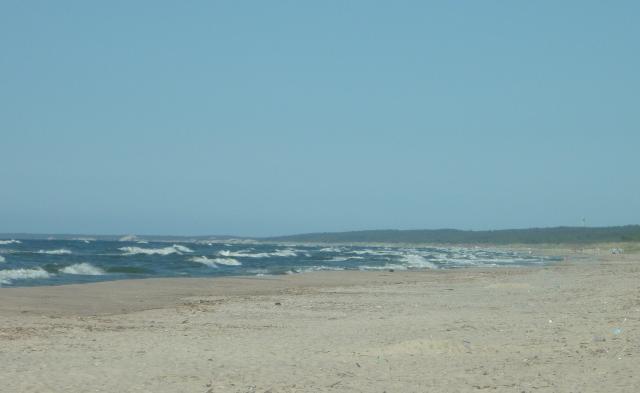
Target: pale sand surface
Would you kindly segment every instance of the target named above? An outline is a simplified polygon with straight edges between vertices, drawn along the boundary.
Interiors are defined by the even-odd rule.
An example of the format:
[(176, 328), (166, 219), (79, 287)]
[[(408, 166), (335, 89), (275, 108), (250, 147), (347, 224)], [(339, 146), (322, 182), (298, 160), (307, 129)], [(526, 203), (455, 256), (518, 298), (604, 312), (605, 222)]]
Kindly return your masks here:
[(477, 392), (640, 392), (640, 259), (636, 256), (605, 256), (594, 258), (572, 258), (553, 267), (414, 272), (328, 272), (271, 278), (159, 279), (52, 287), (0, 289), (0, 392)]

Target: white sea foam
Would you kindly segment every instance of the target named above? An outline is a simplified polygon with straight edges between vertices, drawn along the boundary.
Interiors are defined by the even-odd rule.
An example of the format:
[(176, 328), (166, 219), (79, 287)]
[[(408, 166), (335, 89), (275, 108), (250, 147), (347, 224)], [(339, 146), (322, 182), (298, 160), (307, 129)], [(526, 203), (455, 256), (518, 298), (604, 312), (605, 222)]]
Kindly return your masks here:
[(149, 249), (138, 247), (122, 247), (118, 249), (122, 251), (127, 255), (134, 255), (138, 254), (151, 255), (168, 255), (176, 253), (179, 253), (175, 248), (171, 247), (160, 248), (154, 249)]
[(41, 254), (58, 255), (65, 255), (72, 254), (72, 252), (70, 250), (66, 249), (57, 249), (53, 250), (40, 250), (37, 252)]
[(236, 251), (222, 250), (218, 252), (218, 256), (219, 255), (223, 257), (234, 257), (239, 258), (237, 257), (259, 258), (263, 258), (271, 256), (267, 253), (249, 253), (245, 251)]
[(402, 261), (409, 267), (414, 268), (421, 268), (438, 269), (437, 265), (427, 260), (423, 257), (419, 255), (413, 254), (407, 254), (402, 257)]
[(6, 262), (6, 261), (5, 257), (4, 257), (0, 255), (0, 263), (2, 263)]
[(122, 251), (127, 255), (134, 255), (138, 254), (151, 255), (168, 255), (176, 253), (176, 254), (189, 253), (193, 252), (192, 250), (184, 246), (174, 244), (174, 245), (170, 247), (158, 248), (152, 248), (130, 247), (122, 247), (118, 249)]
[(210, 259), (205, 256), (200, 256), (198, 257), (193, 257), (189, 259), (191, 261), (203, 264), (208, 266), (217, 268), (218, 266), (213, 259)]
[(250, 258), (267, 258), (276, 256), (277, 257), (293, 257), (297, 256), (296, 251), (291, 249), (286, 249), (280, 250), (276, 249), (274, 252), (268, 253), (263, 252), (261, 253), (250, 253), (245, 250), (237, 251), (222, 250), (218, 252), (218, 255), (225, 257)]
[(349, 252), (358, 255), (370, 255), (381, 256), (394, 255), (398, 255), (399, 253), (398, 251), (384, 250), (378, 250), (366, 249), (362, 250), (353, 250)]
[(326, 247), (319, 250), (321, 252), (331, 252), (338, 253), (343, 251), (343, 249), (336, 247)]
[(15, 280), (29, 279), (48, 278), (52, 276), (42, 268), (37, 268), (35, 269), (22, 269), (0, 270), (0, 284), (11, 284)]
[(382, 270), (408, 270), (407, 266), (403, 265), (395, 264), (384, 264), (386, 265), (378, 266), (370, 266), (366, 265), (360, 266), (357, 268), (360, 270), (377, 270), (375, 271)]
[(16, 244), (20, 244), (22, 242), (18, 240), (10, 239), (12, 240), (0, 240), (0, 245)]
[(180, 252), (188, 253), (192, 253), (194, 251), (188, 248), (188, 247), (176, 244), (172, 244), (174, 245), (172, 247)]
[(88, 263), (80, 263), (74, 264), (60, 269), (61, 273), (77, 275), (102, 275), (106, 273), (101, 269)]
[(321, 266), (315, 266), (303, 267), (295, 268), (286, 272), (286, 274), (291, 274), (304, 273), (322, 271), (341, 271), (345, 270), (345, 269), (341, 267), (337, 267), (320, 265)]
[(240, 266), (241, 262), (235, 259), (231, 258), (216, 258), (212, 260), (217, 264), (231, 266)]
[(286, 249), (282, 250), (276, 250), (275, 252), (271, 253), (272, 256), (287, 257), (293, 257), (297, 256), (297, 252), (296, 254), (295, 250), (289, 249)]
[(195, 257), (190, 258), (191, 261), (199, 263), (212, 267), (218, 267), (218, 265), (235, 266), (239, 266), (242, 264), (238, 260), (231, 258), (214, 258), (210, 259), (205, 256), (201, 256)]
[(352, 260), (360, 260), (364, 259), (364, 257), (358, 256), (336, 256), (329, 260), (332, 262), (340, 262)]

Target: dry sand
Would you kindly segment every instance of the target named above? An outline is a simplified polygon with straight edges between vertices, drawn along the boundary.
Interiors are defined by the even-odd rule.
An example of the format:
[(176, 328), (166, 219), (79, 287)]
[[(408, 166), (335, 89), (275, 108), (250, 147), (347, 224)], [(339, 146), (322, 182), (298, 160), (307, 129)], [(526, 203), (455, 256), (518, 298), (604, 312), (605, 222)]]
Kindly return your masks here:
[(0, 289), (0, 392), (362, 392), (640, 392), (640, 259), (636, 256), (611, 256), (594, 258), (573, 258), (552, 267), (413, 272), (330, 272), (271, 278), (159, 279), (52, 287)]

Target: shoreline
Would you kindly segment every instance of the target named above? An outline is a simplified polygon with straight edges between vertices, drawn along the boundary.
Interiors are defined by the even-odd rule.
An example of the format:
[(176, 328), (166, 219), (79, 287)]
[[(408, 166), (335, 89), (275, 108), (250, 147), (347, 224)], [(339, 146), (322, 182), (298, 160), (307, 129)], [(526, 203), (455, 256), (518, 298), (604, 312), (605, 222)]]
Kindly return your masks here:
[(273, 295), (290, 290), (309, 290), (315, 288), (350, 287), (360, 285), (384, 285), (394, 281), (402, 281), (429, 282), (437, 279), (461, 276), (467, 279), (488, 274), (495, 276), (521, 274), (535, 270), (551, 268), (566, 262), (556, 262), (551, 264), (535, 266), (499, 267), (471, 267), (451, 269), (433, 269), (382, 271), (345, 270), (335, 271), (320, 271), (257, 277), (253, 275), (246, 275), (215, 277), (168, 277), (114, 280), (98, 282), (0, 288), (0, 314), (10, 313), (77, 316), (104, 315), (114, 315), (175, 306), (180, 303), (180, 299), (195, 296), (231, 296), (235, 297)]
[(509, 268), (471, 268), (423, 271), (366, 272), (357, 271), (317, 272), (280, 277), (164, 278), (40, 287), (1, 288), (0, 310), (0, 376), (7, 391), (26, 392), (200, 392), (204, 393), (393, 392), (467, 392), (471, 391), (516, 392), (636, 392), (640, 382), (637, 366), (640, 360), (640, 259), (637, 255), (573, 256), (552, 265)]

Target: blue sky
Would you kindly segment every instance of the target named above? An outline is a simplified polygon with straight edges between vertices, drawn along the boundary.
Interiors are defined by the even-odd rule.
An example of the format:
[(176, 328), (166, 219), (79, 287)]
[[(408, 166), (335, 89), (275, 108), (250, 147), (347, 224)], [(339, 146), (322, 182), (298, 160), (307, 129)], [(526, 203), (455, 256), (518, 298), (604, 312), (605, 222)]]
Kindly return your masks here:
[(103, 233), (271, 235), (304, 232), (384, 228), (438, 228), (485, 229), (565, 225), (611, 225), (640, 223), (640, 96), (639, 2), (563, 1), (518, 2), (496, 1), (317, 1), (215, 1), (168, 2), (2, 1), (0, 5), (0, 231)]

